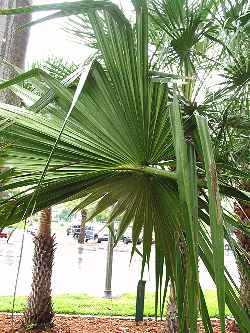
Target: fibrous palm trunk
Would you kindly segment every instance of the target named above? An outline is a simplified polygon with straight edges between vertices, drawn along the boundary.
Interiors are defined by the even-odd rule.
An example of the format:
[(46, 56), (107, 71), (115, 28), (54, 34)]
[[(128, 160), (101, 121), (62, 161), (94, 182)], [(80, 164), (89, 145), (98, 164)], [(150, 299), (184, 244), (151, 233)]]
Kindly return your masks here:
[[(238, 263), (237, 261), (239, 273), (240, 281), (240, 298), (243, 308), (245, 309), (249, 316), (250, 316), (250, 281), (249, 274), (246, 273), (246, 269), (244, 269), (243, 264), (238, 261)], [(240, 217), (241, 221), (249, 226), (250, 226), (250, 206), (243, 203), (235, 204), (235, 213)], [(250, 238), (248, 235), (241, 231), (236, 231), (235, 233), (237, 237), (237, 239), (239, 243), (250, 256)], [(250, 190), (250, 184), (244, 185), (244, 189), (248, 191)], [(245, 264), (249, 266), (250, 269), (250, 262), (245, 262)]]
[(170, 292), (167, 309), (166, 328), (166, 333), (178, 333), (178, 316), (176, 300), (175, 290), (172, 284), (171, 284), (170, 288)]
[(80, 231), (78, 241), (78, 243), (83, 244), (85, 239), (85, 224), (87, 217), (87, 211), (84, 209), (82, 209), (81, 212), (81, 220)]
[[(176, 289), (175, 285), (171, 282), (170, 287), (170, 293), (168, 301), (167, 310), (167, 315), (165, 328), (165, 332), (168, 333), (178, 333), (179, 331), (179, 324), (178, 311), (176, 295)], [(183, 239), (180, 239), (179, 248), (182, 254), (182, 260), (183, 268), (185, 268), (185, 270), (188, 270), (187, 255), (187, 249), (185, 243)], [(189, 331), (188, 324), (187, 319), (184, 324), (184, 331), (185, 333), (189, 333)]]
[(32, 283), (32, 290), (28, 300), (27, 306), (24, 315), (24, 323), (25, 327), (29, 327), (43, 329), (52, 326), (52, 322), (54, 316), (51, 297), (51, 279), (55, 248), (55, 239), (54, 235), (51, 235), (51, 208), (46, 208), (40, 212), (40, 226), (38, 234), (34, 238), (33, 272)]

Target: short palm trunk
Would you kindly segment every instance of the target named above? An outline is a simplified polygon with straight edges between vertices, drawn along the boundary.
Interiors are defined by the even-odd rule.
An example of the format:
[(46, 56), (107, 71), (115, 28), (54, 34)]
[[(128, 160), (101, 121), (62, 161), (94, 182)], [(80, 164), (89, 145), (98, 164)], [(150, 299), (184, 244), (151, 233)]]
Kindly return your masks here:
[(51, 282), (52, 268), (54, 259), (55, 247), (55, 236), (47, 236), (39, 234), (39, 235), (34, 237), (34, 242), (33, 271), (32, 291), (28, 299), (27, 307), (24, 314), (24, 326), (28, 328), (32, 328), (45, 329), (53, 325), (52, 324), (54, 314), (52, 305), (51, 294)]
[(166, 327), (165, 333), (178, 333), (178, 315), (177, 308), (175, 291), (172, 285), (170, 287), (170, 292), (168, 304), (167, 309), (167, 313), (166, 324), (165, 329)]
[[(243, 307), (250, 317), (250, 280), (249, 275), (243, 265), (238, 259), (237, 261), (240, 280), (240, 299)], [(237, 231), (236, 234), (239, 243), (244, 249), (247, 253), (250, 253), (250, 237), (241, 231)], [(249, 267), (250, 267), (250, 266), (249, 262), (245, 261), (245, 265)]]
[(166, 322), (166, 333), (178, 333), (178, 315), (177, 311), (176, 302), (177, 301), (173, 300), (168, 304), (168, 310)]
[[(239, 271), (240, 281), (240, 299), (243, 307), (250, 317), (250, 280), (249, 275), (244, 267), (241, 262), (237, 261)], [(237, 204), (239, 203), (235, 203), (234, 212), (239, 216), (241, 220), (245, 225), (249, 226), (250, 222), (250, 205), (247, 205), (243, 203)], [(249, 254), (250, 254), (250, 238), (247, 234), (242, 231), (236, 229), (235, 233), (237, 237), (238, 242), (245, 251)], [(249, 267), (250, 267), (250, 263), (249, 261), (245, 261), (245, 265)], [(250, 190), (249, 186), (250, 185), (246, 186), (246, 190), (248, 191)]]

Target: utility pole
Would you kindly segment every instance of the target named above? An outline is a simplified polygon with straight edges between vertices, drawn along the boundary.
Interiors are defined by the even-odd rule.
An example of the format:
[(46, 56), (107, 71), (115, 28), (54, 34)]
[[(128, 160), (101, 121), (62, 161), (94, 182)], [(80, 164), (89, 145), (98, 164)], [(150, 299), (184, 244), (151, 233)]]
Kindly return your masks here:
[(112, 222), (109, 227), (109, 237), (107, 249), (107, 253), (106, 272), (106, 279), (105, 284), (104, 297), (107, 298), (112, 298), (112, 275), (113, 257), (114, 237), (113, 238), (114, 232), (114, 222)]

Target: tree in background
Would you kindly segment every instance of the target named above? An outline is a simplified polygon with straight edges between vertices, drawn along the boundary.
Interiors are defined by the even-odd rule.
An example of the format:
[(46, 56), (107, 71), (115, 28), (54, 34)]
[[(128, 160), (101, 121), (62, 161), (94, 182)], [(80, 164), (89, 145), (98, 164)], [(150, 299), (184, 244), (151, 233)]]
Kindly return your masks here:
[(78, 239), (78, 243), (83, 244), (85, 239), (85, 225), (87, 218), (87, 210), (85, 209), (81, 209), (81, 218), (80, 231)]
[[(31, 13), (25, 14), (24, 14), (5, 17), (0, 15), (0, 79), (8, 80), (15, 77), (17, 73), (10, 64), (17, 66), (21, 69), (24, 69), (25, 62), (25, 58), (29, 35), (29, 29), (25, 29), (16, 33), (17, 28), (25, 22), (29, 21), (31, 18)], [(21, 101), (16, 95), (9, 90), (2, 90), (0, 93), (0, 102), (8, 103), (14, 105), (19, 105)], [(0, 8), (12, 8), (16, 6), (30, 5), (33, 3), (29, 0), (16, 0), (18, 1), (10, 0), (0, 0)], [(6, 171), (1, 162), (0, 167), (0, 172)], [(4, 193), (1, 193), (1, 197), (5, 195)], [(0, 146), (4, 145), (4, 141)]]
[[(25, 63), (25, 58), (29, 35), (29, 29), (26, 28), (22, 30), (17, 32), (17, 28), (18, 28), (23, 24), (31, 20), (31, 13), (18, 15), (8, 16), (0, 16), (0, 79), (10, 79), (16, 76), (17, 74), (16, 70), (10, 66), (13, 65), (19, 67), (20, 69), (24, 69)], [(11, 8), (21, 6), (28, 6), (32, 4), (32, 0), (0, 0), (0, 8)], [(20, 104), (20, 99), (14, 94), (9, 90), (5, 90), (0, 92), (0, 99), (2, 102), (9, 103), (15, 105)], [(7, 61), (10, 65), (8, 65), (4, 62)]]

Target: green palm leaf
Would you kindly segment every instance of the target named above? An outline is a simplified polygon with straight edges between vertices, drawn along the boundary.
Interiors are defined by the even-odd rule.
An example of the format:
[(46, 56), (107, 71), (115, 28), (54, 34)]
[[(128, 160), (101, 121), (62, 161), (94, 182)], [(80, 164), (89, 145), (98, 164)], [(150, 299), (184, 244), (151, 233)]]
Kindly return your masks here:
[[(87, 15), (95, 37), (101, 60), (92, 59), (88, 66), (81, 67), (61, 82), (44, 71), (35, 69), (1, 85), (2, 89), (14, 85), (13, 91), (25, 96), (25, 103), (29, 109), (0, 104), (1, 136), (10, 145), (6, 164), (15, 167), (14, 177), (3, 183), (2, 190), (19, 188), (20, 192), (0, 202), (0, 225), (12, 224), (46, 207), (78, 198), (79, 202), (75, 210), (84, 208), (91, 204), (96, 204), (90, 219), (107, 208), (111, 208), (109, 223), (117, 217), (121, 220), (116, 239), (120, 237), (132, 222), (133, 253), (137, 251), (136, 244), (141, 232), (143, 233), (143, 245), (142, 262), (143, 270), (149, 263), (153, 233), (156, 241), (156, 279), (158, 288), (164, 287), (163, 294), (158, 290), (159, 303), (165, 299), (167, 285), (170, 280), (176, 291), (180, 332), (184, 332), (187, 328), (195, 333), (199, 306), (207, 331), (211, 331), (206, 305), (200, 288), (198, 272), (198, 258), (202, 259), (217, 284), (222, 331), (224, 327), (224, 298), (237, 319), (243, 332), (250, 327), (249, 319), (240, 306), (239, 300), (223, 267), (223, 237), (230, 237), (223, 226), (237, 224), (236, 220), (223, 221), (220, 206), (219, 191), (249, 201), (249, 195), (224, 184), (218, 188), (214, 158), (206, 121), (197, 114), (196, 121), (188, 111), (189, 93), (179, 99), (172, 87), (173, 77), (168, 84), (153, 79), (152, 72), (149, 72), (148, 14), (147, 1), (133, 0), (137, 21), (132, 25), (118, 7), (108, 1), (85, 1), (30, 7), (8, 11), (1, 8), (0, 14), (11, 14), (25, 11), (58, 10), (53, 16), (80, 14)], [(182, 1), (178, 1), (172, 9), (177, 15), (169, 18), (171, 25), (177, 28), (186, 24), (187, 12)], [(34, 92), (30, 95), (20, 84), (25, 80), (37, 83), (41, 79), (44, 84), (40, 89), (41, 97)], [(196, 15), (188, 23), (193, 36), (197, 38)], [(205, 233), (203, 225), (211, 230), (211, 237)], [(204, 2), (210, 10), (213, 2)], [(197, 18), (202, 19), (208, 14), (204, 12)], [(164, 281), (163, 264), (167, 269)], [(208, 201), (204, 200), (207, 191)], [(191, 47), (197, 42), (192, 40)]]

